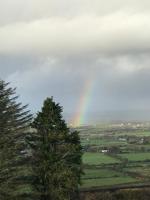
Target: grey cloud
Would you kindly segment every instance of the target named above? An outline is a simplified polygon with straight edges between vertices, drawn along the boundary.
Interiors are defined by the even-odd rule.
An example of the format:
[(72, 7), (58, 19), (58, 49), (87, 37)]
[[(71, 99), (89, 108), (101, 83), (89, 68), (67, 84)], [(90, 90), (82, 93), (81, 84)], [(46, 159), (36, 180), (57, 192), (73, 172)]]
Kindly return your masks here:
[[(1, 42), (0, 53), (2, 55), (17, 55), (50, 56), (61, 56), (103, 54), (108, 54), (141, 53), (145, 53), (149, 52), (150, 48), (150, 24), (149, 20), (150, 16), (149, 14), (143, 15), (144, 14), (127, 15), (123, 13), (116, 13), (103, 17), (96, 17), (87, 16), (77, 17), (72, 19), (58, 18), (51, 18), (42, 20), (38, 20), (33, 22), (27, 23), (19, 23), (6, 26), (0, 28), (0, 44)], [(146, 31), (143, 30), (146, 28)]]
[(119, 0), (93, 0), (95, 1), (89, 0), (71, 0), (73, 1), (67, 0), (12, 0), (14, 1), (8, 0), (1, 0), (0, 3), (0, 11), (1, 15), (0, 22), (2, 25), (16, 22), (21, 21), (30, 21), (43, 18), (56, 17), (72, 17), (85, 15), (106, 15), (112, 13), (113, 13), (119, 10), (131, 13), (142, 12), (149, 12), (150, 8), (150, 4), (149, 0), (125, 0), (127, 1)]
[(93, 1), (89, 0), (57, 0), (53, 1), (49, 0), (12, 0), (0, 1), (0, 10), (1, 14), (0, 25), (0, 77), (10, 82), (13, 87), (17, 86), (17, 92), (21, 95), (19, 99), (25, 103), (30, 103), (30, 107), (33, 112), (37, 111), (41, 106), (43, 99), (48, 96), (52, 96), (64, 106), (64, 110), (72, 115), (79, 110), (79, 101), (84, 92), (85, 85), (89, 81), (93, 82), (90, 94), (91, 98), (88, 107), (88, 114), (98, 112), (114, 110), (142, 110), (149, 109), (150, 95), (149, 83), (150, 69), (150, 63), (149, 59), (150, 53), (150, 17), (150, 0), (129, 0), (125, 1), (117, 0), (97, 0)]
[[(148, 107), (148, 102), (150, 98), (149, 82), (150, 68), (147, 62), (148, 57), (141, 57), (141, 60), (135, 56), (127, 56), (123, 58), (118, 57), (105, 57), (99, 58), (99, 60), (94, 62), (92, 59), (89, 63), (90, 58), (86, 61), (80, 59), (73, 63), (73, 59), (66, 59), (53, 62), (50, 58), (36, 66), (31, 67), (23, 72), (21, 70), (7, 77), (7, 80), (11, 81), (14, 86), (18, 84), (18, 91), (24, 95), (23, 101), (31, 102), (32, 106), (34, 101), (39, 107), (43, 100), (47, 96), (54, 96), (64, 107), (66, 111), (75, 112), (81, 95), (82, 95), (83, 89), (87, 80), (93, 79), (93, 89), (91, 100), (91, 108), (89, 105), (89, 110), (97, 110), (97, 111), (113, 109), (129, 108), (133, 108), (137, 109), (139, 106), (144, 109)], [(123, 67), (122, 66), (123, 60), (126, 60)], [(140, 66), (139, 68), (136, 66)]]

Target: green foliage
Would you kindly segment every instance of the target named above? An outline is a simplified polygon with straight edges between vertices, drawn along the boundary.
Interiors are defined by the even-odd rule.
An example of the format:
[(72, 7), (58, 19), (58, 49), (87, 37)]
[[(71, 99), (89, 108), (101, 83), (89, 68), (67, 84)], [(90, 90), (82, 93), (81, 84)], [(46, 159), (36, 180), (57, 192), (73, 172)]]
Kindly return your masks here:
[(30, 144), (32, 149), (33, 157), (33, 161), (34, 183), (36, 194), (38, 199), (45, 200), (51, 200), (49, 199), (58, 200), (67, 200), (71, 199), (78, 190), (78, 186), (80, 183), (81, 167), (81, 163), (82, 149), (80, 143), (79, 133), (75, 131), (71, 132), (68, 128), (65, 122), (62, 118), (62, 107), (54, 102), (52, 98), (47, 98), (44, 102), (41, 113), (39, 112), (33, 122), (32, 127), (36, 129), (35, 133), (34, 133), (30, 139)]
[(21, 184), (21, 180), (18, 175), (18, 166), (20, 166), (23, 158), (20, 151), (24, 150), (25, 145), (24, 141), (25, 137), (25, 129), (27, 128), (32, 117), (29, 113), (29, 111), (26, 111), (27, 105), (26, 106), (22, 106), (22, 104), (17, 102), (18, 98), (18, 96), (16, 96), (16, 91), (10, 87), (9, 88), (9, 84), (4, 82), (5, 81), (0, 80), (0, 199), (2, 200), (13, 199), (17, 199), (17, 192), (18, 184)]

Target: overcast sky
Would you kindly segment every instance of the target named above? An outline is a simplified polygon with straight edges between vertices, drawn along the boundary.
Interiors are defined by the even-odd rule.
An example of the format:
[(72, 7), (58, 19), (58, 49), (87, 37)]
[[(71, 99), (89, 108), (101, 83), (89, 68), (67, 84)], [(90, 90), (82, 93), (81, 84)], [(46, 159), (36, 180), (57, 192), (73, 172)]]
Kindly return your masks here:
[(10, 81), (12, 86), (17, 86), (17, 91), (20, 95), (20, 100), (30, 104), (30, 109), (34, 112), (40, 109), (42, 102), (47, 96), (51, 96), (64, 107), (64, 112), (69, 113), (73, 116), (78, 110), (80, 98), (84, 92), (85, 85), (88, 80), (93, 80), (91, 96), (87, 110), (87, 114), (106, 111), (139, 110), (150, 110), (150, 0), (55, 0), (0, 0), (0, 77), (6, 81)]

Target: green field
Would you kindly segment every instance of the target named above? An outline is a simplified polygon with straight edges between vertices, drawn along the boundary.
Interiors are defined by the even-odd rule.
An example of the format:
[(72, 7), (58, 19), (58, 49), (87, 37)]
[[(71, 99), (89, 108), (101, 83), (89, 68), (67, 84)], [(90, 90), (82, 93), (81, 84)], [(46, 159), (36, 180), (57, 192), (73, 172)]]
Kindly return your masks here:
[(121, 176), (121, 173), (110, 169), (87, 169), (83, 172), (86, 174), (83, 175), (83, 179), (100, 178), (104, 178), (117, 177)]
[(146, 165), (144, 166), (132, 167), (124, 169), (127, 170), (127, 171), (132, 173), (136, 173), (141, 177), (143, 177), (147, 179), (150, 179), (150, 165)]
[[(96, 126), (88, 128), (89, 127), (82, 127), (81, 134), (81, 143), (85, 150), (83, 157), (84, 173), (85, 173), (82, 177), (82, 187), (92, 187), (111, 186), (121, 184), (125, 184), (138, 182), (142, 183), (146, 181), (150, 181), (150, 124), (144, 128), (144, 125), (140, 128), (132, 128), (132, 124), (131, 122), (131, 127), (122, 127), (106, 124), (103, 126)], [(116, 148), (120, 150), (118, 152), (114, 152), (110, 151), (109, 155), (100, 152), (104, 149), (112, 150)], [(133, 125), (135, 127), (135, 122)]]
[(91, 165), (95, 165), (108, 164), (119, 163), (120, 161), (105, 154), (99, 153), (95, 153), (87, 152), (89, 153), (84, 153), (83, 158), (83, 163), (86, 164)]
[(126, 158), (130, 161), (143, 161), (150, 160), (150, 153), (144, 153), (146, 152), (142, 153), (135, 153), (121, 154), (119, 155), (123, 158)]
[(106, 186), (116, 185), (121, 184), (133, 183), (138, 182), (138, 180), (129, 176), (121, 176), (119, 177), (104, 178), (98, 179), (94, 179), (82, 180), (82, 186), (83, 188), (90, 187)]
[(123, 145), (127, 143), (123, 141), (111, 140), (103, 139), (99, 138), (93, 139), (95, 138), (91, 138), (88, 140), (81, 140), (81, 142), (83, 146), (86, 145), (92, 145), (103, 146), (108, 145), (106, 146), (119, 145)]
[[(124, 134), (128, 136), (132, 136), (130, 135), (135, 136), (141, 137), (146, 136), (150, 136), (150, 131), (134, 131), (132, 132), (125, 132)], [(118, 133), (117, 136), (121, 135), (122, 137), (123, 133)]]

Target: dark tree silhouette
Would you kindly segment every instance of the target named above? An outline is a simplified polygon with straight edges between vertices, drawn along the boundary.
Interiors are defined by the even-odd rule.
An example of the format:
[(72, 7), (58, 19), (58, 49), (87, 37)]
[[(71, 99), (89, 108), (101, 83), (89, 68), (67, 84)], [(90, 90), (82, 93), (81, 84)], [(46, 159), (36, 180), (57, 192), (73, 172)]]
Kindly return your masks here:
[(16, 96), (16, 89), (14, 88), (9, 87), (9, 83), (5, 83), (4, 81), (0, 80), (0, 199), (2, 200), (13, 199), (17, 199), (17, 195), (16, 191), (20, 182), (18, 174), (18, 169), (20, 165), (19, 163), (21, 159), (21, 152), (24, 148), (25, 131), (27, 128), (32, 117), (29, 113), (27, 109), (27, 105), (23, 106), (22, 105), (21, 103), (18, 103), (18, 96)]
[(45, 200), (66, 200), (75, 199), (75, 195), (77, 195), (78, 189), (79, 183), (80, 185), (81, 165), (82, 149), (80, 143), (80, 139), (77, 131), (73, 131), (71, 132), (62, 118), (62, 107), (54, 102), (52, 98), (47, 98), (44, 102), (41, 113), (39, 112), (33, 122), (32, 127), (36, 129), (35, 133), (31, 135), (30, 142), (32, 148), (33, 156), (33, 170), (35, 179), (34, 180), (34, 184), (37, 196), (38, 199)]

